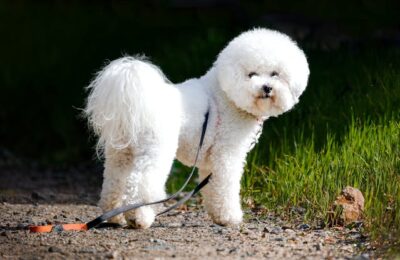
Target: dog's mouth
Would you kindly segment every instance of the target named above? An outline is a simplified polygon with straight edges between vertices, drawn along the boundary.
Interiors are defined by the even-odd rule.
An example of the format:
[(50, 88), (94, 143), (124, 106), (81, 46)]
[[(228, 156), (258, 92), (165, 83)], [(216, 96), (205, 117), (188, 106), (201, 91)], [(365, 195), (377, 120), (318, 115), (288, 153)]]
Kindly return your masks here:
[(256, 97), (256, 99), (262, 102), (267, 102), (267, 101), (273, 104), (274, 104), (276, 100), (276, 96), (270, 93), (269, 94), (265, 93), (262, 94)]
[(257, 99), (274, 99), (274, 95), (271, 93), (266, 93), (265, 92), (261, 93), (258, 97), (257, 95)]
[(263, 93), (261, 96), (258, 97), (261, 99), (266, 99), (271, 98), (271, 94), (267, 93)]

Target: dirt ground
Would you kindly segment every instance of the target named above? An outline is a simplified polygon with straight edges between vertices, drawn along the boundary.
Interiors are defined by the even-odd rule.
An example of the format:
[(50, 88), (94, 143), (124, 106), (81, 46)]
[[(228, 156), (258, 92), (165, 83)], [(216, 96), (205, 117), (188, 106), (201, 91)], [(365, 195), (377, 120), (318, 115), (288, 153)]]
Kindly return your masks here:
[(183, 207), (157, 219), (151, 228), (144, 230), (137, 230), (125, 228), (99, 228), (84, 232), (73, 231), (58, 233), (29, 233), (27, 227), (33, 224), (76, 223), (89, 221), (102, 212), (96, 205), (101, 185), (101, 166), (88, 166), (70, 167), (63, 169), (44, 169), (32, 164), (28, 166), (20, 161), (0, 158), (0, 259), (79, 259), (83, 258), (98, 259), (145, 259), (168, 258), (188, 259), (241, 258), (257, 259), (262, 258), (279, 259), (283, 258), (298, 259), (370, 259), (372, 255), (363, 250), (368, 247), (368, 239), (360, 233), (358, 229), (344, 229), (340, 228), (320, 229), (304, 223), (287, 222), (264, 211), (246, 211), (246, 220), (240, 227), (224, 227), (213, 224), (196, 198), (190, 202), (187, 208)]

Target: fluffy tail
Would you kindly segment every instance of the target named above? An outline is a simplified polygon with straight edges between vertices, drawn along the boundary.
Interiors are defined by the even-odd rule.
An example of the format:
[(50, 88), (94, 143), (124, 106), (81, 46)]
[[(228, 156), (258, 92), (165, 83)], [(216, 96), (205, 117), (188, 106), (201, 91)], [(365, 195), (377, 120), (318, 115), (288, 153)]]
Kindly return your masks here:
[(99, 152), (105, 147), (111, 146), (116, 149), (122, 149), (137, 142), (138, 133), (150, 127), (154, 121), (155, 114), (153, 110), (157, 106), (153, 97), (159, 95), (162, 89), (167, 84), (167, 80), (159, 68), (152, 64), (141, 59), (130, 57), (124, 57), (113, 61), (102, 69), (88, 87), (90, 91), (85, 111), (90, 124), (99, 138), (97, 147)]

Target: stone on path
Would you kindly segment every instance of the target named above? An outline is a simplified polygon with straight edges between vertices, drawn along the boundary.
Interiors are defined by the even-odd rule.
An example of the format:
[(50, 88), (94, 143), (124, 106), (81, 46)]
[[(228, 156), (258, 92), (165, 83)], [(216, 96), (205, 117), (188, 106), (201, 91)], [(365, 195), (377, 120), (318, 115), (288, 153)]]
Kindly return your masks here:
[[(357, 221), (361, 220), (363, 216), (364, 206), (364, 199), (363, 195), (359, 189), (352, 187), (348, 186), (342, 190), (340, 195), (336, 199), (333, 205), (333, 212), (331, 212), (331, 224), (347, 225)], [(340, 214), (335, 216), (334, 212), (340, 212)]]

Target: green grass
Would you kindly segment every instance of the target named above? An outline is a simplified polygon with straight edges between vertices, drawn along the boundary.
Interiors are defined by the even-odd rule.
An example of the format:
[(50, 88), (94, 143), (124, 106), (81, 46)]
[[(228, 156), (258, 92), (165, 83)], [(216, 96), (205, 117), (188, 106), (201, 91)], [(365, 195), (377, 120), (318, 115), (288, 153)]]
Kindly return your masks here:
[(289, 213), (291, 207), (300, 206), (306, 209), (305, 219), (309, 221), (327, 220), (327, 213), (336, 197), (344, 187), (350, 185), (361, 190), (365, 198), (365, 230), (375, 239), (382, 241), (390, 241), (393, 248), (400, 243), (400, 94), (399, 51), (382, 51), (376, 52), (319, 54), (317, 60), (311, 60), (311, 80), (307, 91), (298, 107), (280, 118), (266, 122), (262, 139), (249, 157), (242, 184), (244, 197), (251, 197), (257, 202), (278, 213)]

